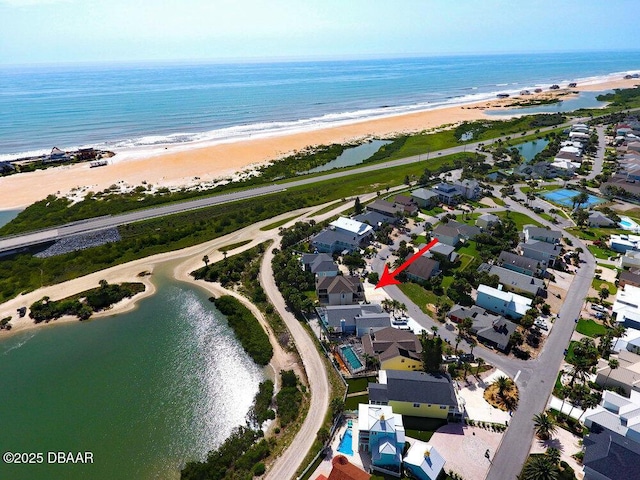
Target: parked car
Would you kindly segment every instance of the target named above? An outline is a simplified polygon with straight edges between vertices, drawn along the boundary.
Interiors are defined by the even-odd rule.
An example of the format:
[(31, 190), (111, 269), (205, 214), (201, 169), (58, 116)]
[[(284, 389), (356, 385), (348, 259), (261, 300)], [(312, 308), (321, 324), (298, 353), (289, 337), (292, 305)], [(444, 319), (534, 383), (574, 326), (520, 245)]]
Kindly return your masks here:
[(459, 360), (458, 356), (452, 355), (443, 355), (442, 357), (443, 363), (454, 363), (459, 361)]
[(596, 304), (592, 304), (591, 306), (592, 310), (594, 310), (600, 312), (604, 312), (605, 310), (605, 309), (602, 305)]
[(475, 356), (473, 354), (469, 353), (464, 353), (459, 355), (459, 361), (462, 362), (472, 362), (475, 360)]
[(545, 321), (537, 320), (534, 323), (535, 326), (546, 331), (547, 329), (548, 331), (548, 326), (546, 322)]

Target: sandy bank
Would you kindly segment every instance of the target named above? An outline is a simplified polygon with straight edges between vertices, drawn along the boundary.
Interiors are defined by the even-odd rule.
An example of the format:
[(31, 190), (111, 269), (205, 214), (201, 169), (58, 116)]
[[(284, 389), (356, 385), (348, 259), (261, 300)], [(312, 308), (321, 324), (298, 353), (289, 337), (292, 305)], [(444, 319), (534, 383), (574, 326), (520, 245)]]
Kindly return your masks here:
[[(87, 187), (94, 191), (100, 191), (120, 181), (139, 186), (143, 181), (160, 186), (180, 186), (215, 180), (283, 156), (294, 151), (313, 145), (340, 143), (374, 136), (381, 137), (402, 133), (421, 131), (463, 121), (469, 121), (487, 118), (482, 109), (499, 104), (496, 100), (469, 105), (443, 108), (434, 110), (354, 123), (347, 125), (293, 134), (240, 140), (234, 142), (199, 148), (184, 151), (184, 146), (168, 146), (165, 154), (151, 157), (119, 161), (117, 154), (112, 164), (94, 169), (82, 164), (55, 168), (0, 178), (0, 208), (7, 209), (24, 207), (51, 194), (66, 194), (75, 188)], [(639, 79), (622, 80), (580, 86), (571, 90), (592, 91), (628, 87), (640, 83)]]

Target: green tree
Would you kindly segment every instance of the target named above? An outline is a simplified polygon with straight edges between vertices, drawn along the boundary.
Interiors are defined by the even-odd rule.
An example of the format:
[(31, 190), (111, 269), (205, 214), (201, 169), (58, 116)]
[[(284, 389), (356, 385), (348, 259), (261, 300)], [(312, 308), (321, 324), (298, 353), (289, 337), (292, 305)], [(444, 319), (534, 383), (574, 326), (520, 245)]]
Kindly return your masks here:
[(425, 333), (421, 336), (422, 350), (423, 367), (426, 372), (439, 372), (442, 361), (442, 339), (439, 337), (430, 337)]
[(557, 432), (557, 428), (553, 420), (549, 415), (544, 412), (540, 413), (541, 414), (536, 414), (533, 418), (535, 432), (538, 437), (543, 440), (547, 440), (551, 438)]
[(603, 286), (600, 290), (599, 293), (599, 297), (603, 300), (604, 300), (610, 296), (610, 292), (608, 287), (607, 286)]
[(580, 207), (583, 203), (584, 204), (589, 200), (589, 196), (587, 192), (582, 191), (576, 195), (571, 198), (573, 206), (572, 207), (574, 210), (576, 207)]
[(518, 480), (559, 480), (559, 471), (557, 467), (551, 463), (549, 459), (545, 456), (533, 456), (526, 462), (521, 473), (518, 477)]
[(358, 196), (355, 199), (354, 210), (356, 215), (358, 215), (362, 213), (363, 211), (363, 207)]
[(204, 264), (205, 262), (205, 267), (208, 267), (209, 263), (209, 259), (208, 255), (204, 255), (202, 260), (203, 260)]
[(476, 377), (479, 377), (479, 375), (481, 367), (485, 364), (485, 360), (484, 359), (479, 357), (479, 358), (476, 359), (477, 366), (476, 369)]
[(619, 368), (619, 361), (616, 359), (610, 359), (608, 363), (609, 369), (610, 369), (606, 377), (603, 387), (606, 388), (608, 381), (608, 379), (613, 370)]

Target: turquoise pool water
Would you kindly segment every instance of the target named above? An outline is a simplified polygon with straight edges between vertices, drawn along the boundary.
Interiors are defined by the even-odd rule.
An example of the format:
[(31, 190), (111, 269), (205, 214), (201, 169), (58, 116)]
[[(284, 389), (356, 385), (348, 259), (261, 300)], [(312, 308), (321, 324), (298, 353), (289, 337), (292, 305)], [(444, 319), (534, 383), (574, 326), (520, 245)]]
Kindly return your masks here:
[[(573, 198), (580, 193), (580, 191), (567, 189), (559, 189), (539, 194), (540, 196), (550, 201), (564, 206), (571, 207), (573, 206)], [(604, 199), (589, 194), (587, 202), (581, 206), (583, 207), (590, 207), (605, 202)]]
[(628, 217), (620, 217), (620, 222), (619, 220), (620, 227), (626, 230), (635, 231), (639, 231), (640, 227), (635, 221)]
[(351, 369), (353, 371), (357, 370), (363, 367), (362, 363), (357, 356), (352, 347), (347, 345), (343, 345), (341, 349), (344, 359), (348, 362)]
[(349, 427), (345, 432), (341, 440), (338, 448), (338, 452), (348, 455), (352, 456), (354, 452), (353, 453), (352, 438), (352, 431)]

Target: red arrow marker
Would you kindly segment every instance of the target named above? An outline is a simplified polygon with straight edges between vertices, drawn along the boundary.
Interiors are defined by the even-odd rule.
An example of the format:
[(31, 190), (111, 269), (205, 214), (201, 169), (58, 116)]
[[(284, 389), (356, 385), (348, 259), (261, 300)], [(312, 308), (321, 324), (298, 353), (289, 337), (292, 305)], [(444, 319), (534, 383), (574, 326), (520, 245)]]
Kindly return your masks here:
[(375, 289), (384, 287), (388, 285), (393, 285), (402, 283), (396, 279), (395, 276), (407, 268), (408, 266), (436, 244), (437, 244), (439, 239), (435, 238), (428, 244), (413, 255), (400, 266), (393, 272), (389, 272), (387, 263), (385, 265), (384, 270), (382, 276), (376, 286)]

